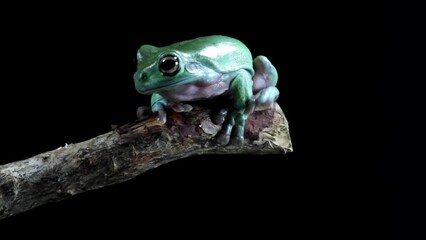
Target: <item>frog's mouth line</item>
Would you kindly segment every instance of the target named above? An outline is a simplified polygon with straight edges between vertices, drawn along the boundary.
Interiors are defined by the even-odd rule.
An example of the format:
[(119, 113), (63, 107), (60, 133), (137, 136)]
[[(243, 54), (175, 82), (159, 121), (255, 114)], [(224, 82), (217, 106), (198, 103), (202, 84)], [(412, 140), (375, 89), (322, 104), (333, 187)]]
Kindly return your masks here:
[[(161, 86), (153, 88), (146, 89), (142, 91), (138, 90), (139, 93), (144, 94), (150, 94), (154, 92), (160, 92), (168, 88), (175, 86), (179, 84), (180, 85), (185, 84), (191, 82), (197, 78), (198, 77), (188, 77), (176, 82), (169, 84), (165, 84)], [(153, 81), (155, 81), (154, 79)]]

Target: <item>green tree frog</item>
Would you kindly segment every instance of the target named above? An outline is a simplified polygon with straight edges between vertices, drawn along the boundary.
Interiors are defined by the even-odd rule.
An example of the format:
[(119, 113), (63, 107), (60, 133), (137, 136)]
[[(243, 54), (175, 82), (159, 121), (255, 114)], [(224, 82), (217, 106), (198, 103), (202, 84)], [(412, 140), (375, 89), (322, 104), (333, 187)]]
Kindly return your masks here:
[(264, 109), (272, 106), (280, 94), (276, 87), (278, 76), (276, 69), (265, 56), (258, 56), (253, 60), (250, 50), (241, 41), (227, 36), (214, 35), (197, 38), (176, 43), (162, 47), (157, 47), (150, 45), (142, 45), (137, 53), (137, 70), (134, 75), (135, 89), (142, 94), (152, 94), (151, 101), (151, 112), (158, 113), (159, 121), (166, 122), (166, 113), (165, 108), (170, 108), (178, 112), (190, 112), (192, 108), (188, 102), (200, 100), (211, 99), (217, 96), (225, 96), (230, 98), (232, 103), (227, 110), (226, 118), (221, 130), (216, 137), (216, 142), (222, 145), (226, 145), (230, 143), (240, 145), (244, 143), (244, 127), (247, 117), (256, 109)]

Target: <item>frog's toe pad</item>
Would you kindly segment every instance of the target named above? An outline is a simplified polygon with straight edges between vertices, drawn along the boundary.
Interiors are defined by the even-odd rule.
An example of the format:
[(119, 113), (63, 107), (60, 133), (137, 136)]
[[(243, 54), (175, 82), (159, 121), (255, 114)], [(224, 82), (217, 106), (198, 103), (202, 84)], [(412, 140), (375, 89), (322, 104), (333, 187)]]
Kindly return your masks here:
[(194, 108), (191, 105), (182, 103), (172, 103), (168, 105), (176, 112), (189, 112)]
[(242, 136), (236, 136), (232, 137), (231, 143), (232, 145), (241, 146), (244, 144), (244, 137)]
[(158, 115), (157, 120), (164, 124), (166, 123), (167, 119), (167, 115), (164, 109), (162, 109), (158, 111)]
[(187, 104), (182, 104), (184, 109), (183, 113), (184, 112), (190, 112), (193, 108), (191, 105)]
[(217, 125), (222, 125), (224, 122), (227, 115), (228, 110), (226, 109), (222, 109), (217, 112), (213, 113), (211, 117), (212, 122)]
[(230, 136), (227, 134), (225, 134), (221, 132), (217, 135), (216, 140), (216, 142), (220, 145), (225, 146), (229, 143), (230, 139)]

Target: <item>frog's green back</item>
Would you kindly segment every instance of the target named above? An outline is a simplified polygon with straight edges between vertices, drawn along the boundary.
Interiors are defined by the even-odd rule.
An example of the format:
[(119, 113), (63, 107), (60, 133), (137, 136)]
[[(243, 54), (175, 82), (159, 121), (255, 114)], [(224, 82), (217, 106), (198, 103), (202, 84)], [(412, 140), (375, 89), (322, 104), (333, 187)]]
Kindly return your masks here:
[(189, 57), (189, 59), (197, 61), (215, 70), (216, 71), (224, 73), (244, 69), (248, 70), (252, 74), (254, 74), (252, 56), (248, 48), (240, 41), (236, 39), (224, 36), (216, 35), (212, 36), (208, 36), (180, 42), (162, 48), (172, 50), (174, 50), (183, 53)]

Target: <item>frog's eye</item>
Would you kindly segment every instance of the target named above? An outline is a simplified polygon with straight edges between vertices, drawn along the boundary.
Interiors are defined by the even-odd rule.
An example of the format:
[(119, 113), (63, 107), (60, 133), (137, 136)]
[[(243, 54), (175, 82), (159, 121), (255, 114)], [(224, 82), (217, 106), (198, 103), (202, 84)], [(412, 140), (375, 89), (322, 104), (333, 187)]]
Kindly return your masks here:
[(179, 61), (177, 57), (172, 55), (167, 55), (160, 59), (159, 66), (160, 71), (164, 74), (167, 75), (171, 76), (176, 74), (178, 72), (179, 68)]

